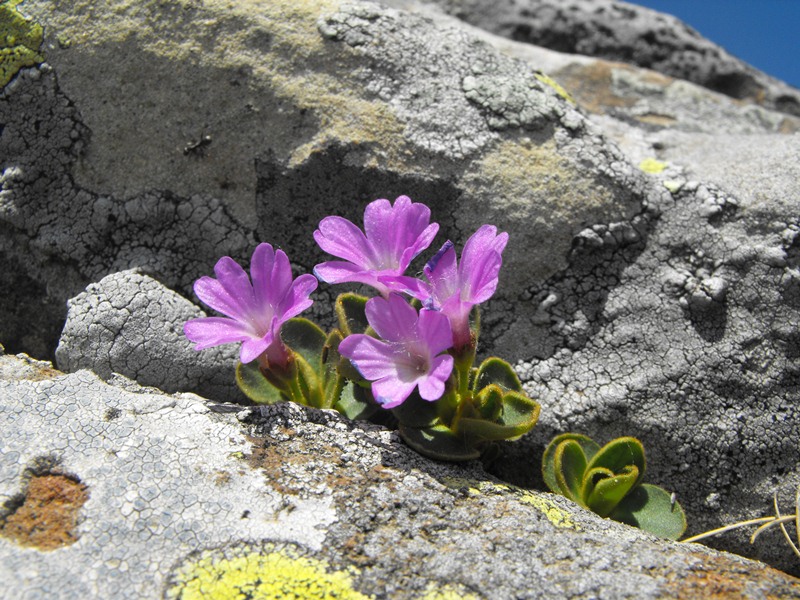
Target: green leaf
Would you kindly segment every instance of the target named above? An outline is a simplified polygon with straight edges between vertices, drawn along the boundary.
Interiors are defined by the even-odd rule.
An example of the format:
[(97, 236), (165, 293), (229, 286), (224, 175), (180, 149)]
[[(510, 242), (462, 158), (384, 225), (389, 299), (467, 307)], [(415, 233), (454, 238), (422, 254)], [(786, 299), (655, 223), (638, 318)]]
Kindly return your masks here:
[(368, 391), (356, 385), (351, 382), (347, 382), (343, 387), (337, 401), (333, 404), (333, 408), (348, 418), (356, 420), (361, 419), (367, 419), (380, 408), (372, 399)]
[[(511, 440), (516, 439), (531, 430), (538, 420), (540, 406), (534, 401), (521, 394), (514, 392), (507, 392), (502, 395), (502, 412), (494, 419), (486, 419), (467, 417), (462, 418), (458, 421), (457, 428), (459, 432), (476, 441), (488, 441)], [(497, 386), (489, 386), (489, 390), (498, 390)]]
[(639, 475), (638, 468), (634, 465), (628, 465), (623, 470), (610, 477), (600, 477), (595, 480), (593, 488), (585, 495), (587, 507), (600, 516), (606, 517), (634, 487)]
[(464, 461), (479, 458), (480, 452), (476, 449), (461, 435), (457, 435), (444, 425), (439, 425), (423, 428), (406, 427), (401, 423), (399, 430), (400, 435), (411, 448), (428, 457), (439, 460), (454, 461)]
[(323, 330), (314, 323), (304, 318), (293, 318), (282, 325), (281, 332), (281, 338), (290, 349), (301, 356), (312, 369), (321, 377), (322, 373), (322, 360), (327, 338)]
[(281, 393), (281, 390), (272, 385), (263, 375), (260, 371), (257, 360), (246, 364), (238, 363), (236, 369), (236, 383), (243, 393), (254, 402), (260, 404), (273, 404), (279, 402), (288, 400), (287, 396)]
[(501, 423), (507, 426), (523, 428), (527, 431), (535, 425), (538, 420), (541, 408), (539, 403), (524, 394), (513, 391), (509, 391), (503, 394), (503, 411), (500, 420)]
[(339, 401), (345, 381), (339, 369), (339, 364), (342, 359), (338, 352), (338, 348), (339, 344), (342, 340), (342, 335), (338, 330), (334, 329), (327, 337), (322, 353), (323, 382), (322, 386), (323, 390), (323, 395), (322, 408), (333, 408), (335, 403)]
[(368, 298), (354, 293), (343, 293), (338, 296), (335, 303), (335, 309), (339, 322), (339, 328), (345, 337), (354, 333), (364, 333), (369, 326), (365, 312), (365, 308)]
[(613, 519), (642, 529), (662, 538), (677, 540), (682, 536), (687, 526), (685, 514), (679, 503), (672, 503), (671, 495), (665, 489), (649, 484), (641, 484), (625, 497), (608, 516)]
[(322, 380), (319, 375), (319, 371), (314, 369), (302, 355), (298, 354), (295, 357), (297, 373), (296, 375), (303, 398), (304, 402), (302, 403), (315, 408), (324, 408), (324, 394), (322, 386)]
[(391, 410), (401, 425), (410, 428), (426, 428), (434, 426), (438, 421), (439, 417), (437, 405), (439, 401), (435, 402), (427, 401), (420, 397), (416, 388), (407, 399), (401, 404)]
[(544, 452), (542, 462), (542, 469), (544, 481), (548, 488), (555, 493), (560, 494), (560, 488), (556, 479), (554, 459), (556, 450), (561, 443), (572, 440), (580, 445), (587, 459), (590, 460), (597, 452), (601, 447), (590, 438), (581, 434), (565, 433), (557, 436), (550, 442)]
[(490, 385), (483, 388), (480, 392), (474, 399), (474, 404), (478, 415), (467, 415), (469, 418), (475, 416), (486, 420), (493, 421), (499, 418), (503, 410), (503, 391), (498, 385)]
[(508, 363), (497, 357), (489, 357), (479, 366), (475, 382), (474, 392), (477, 392), (486, 386), (492, 384), (498, 385), (505, 391), (513, 391), (522, 393), (523, 389), (520, 381), (513, 369)]
[(565, 440), (556, 447), (554, 454), (554, 471), (558, 489), (552, 490), (580, 504), (584, 504), (582, 496), (582, 483), (587, 464), (586, 456), (580, 444), (574, 440)]
[(598, 467), (609, 469), (612, 473), (623, 473), (626, 466), (633, 465), (638, 469), (638, 478), (636, 483), (640, 483), (644, 475), (645, 469), (645, 455), (643, 446), (637, 439), (630, 437), (620, 437), (609, 442), (604, 446), (591, 458), (587, 469), (591, 470)]

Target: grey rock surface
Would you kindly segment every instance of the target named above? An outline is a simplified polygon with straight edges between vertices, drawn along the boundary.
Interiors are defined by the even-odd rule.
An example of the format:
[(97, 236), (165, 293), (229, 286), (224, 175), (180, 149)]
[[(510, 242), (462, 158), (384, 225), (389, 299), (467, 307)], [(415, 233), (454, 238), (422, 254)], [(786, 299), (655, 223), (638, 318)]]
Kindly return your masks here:
[(595, 597), (634, 598), (697, 597), (733, 589), (743, 597), (800, 597), (800, 584), (791, 577), (748, 560), (696, 546), (661, 541), (632, 528), (598, 518), (559, 497), (512, 488), (486, 477), (477, 463), (458, 466), (431, 462), (405, 447), (394, 433), (375, 426), (349, 422), (337, 415), (286, 404), (246, 410), (228, 405), (212, 405), (192, 394), (167, 395), (120, 379), (110, 385), (85, 370), (67, 376), (23, 357), (2, 355), (0, 389), (0, 496), (4, 526), (30, 501), (34, 479), (56, 474), (84, 486), (89, 498), (79, 510), (73, 543), (48, 552), (8, 537), (5, 526), (0, 537), (0, 572), (7, 597), (44, 598), (116, 597), (120, 598), (193, 597), (192, 593), (227, 597), (244, 585), (253, 592), (276, 581), (306, 598), (334, 583), (356, 597), (550, 598)]
[[(800, 482), (797, 408), (800, 389), (798, 239), (797, 206), (797, 162), (784, 163), (783, 159), (797, 156), (800, 140), (794, 135), (779, 161), (788, 167), (784, 184), (758, 186), (758, 161), (730, 162), (727, 167), (756, 182), (757, 195), (743, 191), (735, 196), (713, 184), (671, 183), (680, 186), (638, 241), (628, 242), (610, 227), (596, 226), (579, 236), (571, 267), (554, 280), (530, 289), (530, 301), (540, 306), (540, 317), (522, 326), (534, 342), (530, 353), (540, 359), (518, 365), (528, 390), (543, 403), (541, 427), (532, 444), (546, 442), (546, 434), (569, 430), (606, 440), (632, 432), (645, 442), (651, 475), (661, 484), (675, 489), (691, 517), (692, 533), (761, 515), (770, 510), (769, 497), (774, 489), (793, 507), (794, 489)], [(782, 544), (749, 545), (747, 532), (716, 542), (796, 571), (796, 557)], [(792, 179), (790, 196), (785, 196), (786, 183)], [(754, 151), (752, 139), (743, 157)]]
[(202, 310), (181, 296), (169, 290), (154, 279), (133, 271), (122, 271), (105, 277), (68, 302), (67, 319), (56, 350), (57, 365), (62, 371), (72, 372), (82, 369), (90, 369), (106, 380), (115, 372), (135, 380), (143, 385), (156, 387), (166, 392), (191, 391), (211, 399), (246, 403), (246, 399), (236, 387), (233, 376), (238, 358), (238, 350), (233, 344), (197, 352), (183, 333), (183, 324), (189, 319), (207, 316)]
[[(762, 72), (730, 54), (675, 17), (634, 4), (612, 0), (502, 0), (490, 3), (479, 0), (426, 0), (444, 11), (480, 28), (511, 39), (563, 52), (599, 57), (608, 60), (630, 63), (698, 84), (737, 99), (744, 99), (781, 112), (800, 116), (800, 91)], [(389, 0), (390, 5), (405, 6), (413, 4), (407, 0)]]
[[(25, 0), (25, 12), (45, 25), (47, 63), (23, 70), (0, 93), (0, 283), (0, 343), (41, 357), (53, 356), (69, 299), (78, 296), (62, 345), (63, 368), (89, 367), (106, 376), (115, 370), (167, 389), (176, 382), (211, 396), (227, 370), (213, 352), (195, 356), (178, 334), (178, 320), (199, 313), (188, 305), (192, 282), (226, 254), (246, 264), (257, 240), (283, 246), (301, 273), (323, 258), (310, 237), (322, 216), (338, 213), (358, 222), (367, 201), (404, 194), (430, 205), (445, 234), (459, 244), (479, 225), (487, 221), (512, 234), (497, 296), (484, 308), (482, 350), (512, 360), (544, 410), (531, 436), (505, 447), (489, 471), (513, 483), (541, 488), (536, 464), (551, 436), (571, 428), (604, 440), (616, 435), (637, 435), (648, 449), (649, 480), (677, 492), (694, 531), (768, 513), (774, 488), (787, 500), (798, 481), (798, 297), (798, 118), (777, 110), (779, 84), (764, 82), (766, 105), (740, 101), (647, 69), (554, 51), (502, 39), (432, 11), (412, 14), (368, 2), (262, 0), (171, 3), (118, 0), (112, 3)], [(319, 469), (331, 477), (317, 497), (342, 498), (343, 532), (328, 528), (331, 564), (373, 568), (357, 588), (379, 594), (396, 565), (380, 561), (387, 546), (397, 559), (433, 567), (423, 575), (403, 570), (403, 586), (416, 592), (454, 572), (469, 592), (488, 571), (449, 570), (434, 558), (456, 540), (419, 521), (393, 530), (394, 511), (444, 524), (457, 495), (425, 479), (395, 508), (390, 484), (370, 472), (359, 480), (363, 503), (332, 483), (352, 459), (302, 463), (294, 476), (293, 456), (321, 458), (330, 448), (303, 445), (315, 434), (330, 440), (370, 437), (360, 425), (325, 426), (284, 416), (280, 406), (262, 414), (301, 433), (301, 442), (258, 419), (244, 426), (210, 412), (228, 426), (268, 430), (272, 476), (300, 495)], [(576, 538), (539, 566), (538, 546), (513, 546), (529, 558), (509, 558), (509, 591), (538, 569), (566, 595), (598, 595), (594, 588), (570, 587), (556, 567), (563, 551), (578, 571), (591, 570), (611, 594), (620, 591), (599, 570), (623, 565), (620, 558), (597, 558)], [(109, 387), (81, 370), (63, 383), (25, 383), (26, 412), (52, 401), (52, 411), (68, 411), (83, 384), (121, 404), (133, 395), (161, 395), (115, 375)], [(481, 514), (486, 553), (509, 554), (520, 521), (542, 540), (538, 517), (512, 511), (507, 540), (488, 531), (512, 500), (504, 491), (463, 509)], [(82, 422), (13, 413), (42, 429), (26, 448), (8, 457), (9, 494), (17, 494), (41, 436), (70, 441)], [(711, 542), (798, 573), (796, 560), (777, 538), (752, 547), (742, 532)], [(242, 537), (224, 520), (224, 532), (207, 535), (231, 561), (273, 535)], [(381, 464), (414, 459), (388, 432), (379, 432)], [(170, 560), (192, 563), (191, 552), (216, 552), (202, 543), (160, 548)], [(182, 396), (159, 412), (178, 423), (202, 401)], [(69, 450), (76, 456), (106, 442), (103, 420)], [(310, 316), (331, 321), (327, 303), (338, 291), (322, 286)], [(90, 465), (104, 465), (121, 482), (112, 450), (86, 458)], [(40, 371), (36, 363), (4, 358), (3, 373)], [(481, 563), (472, 537), (466, 562), (444, 553), (445, 565)], [(688, 34), (673, 20), (658, 18), (670, 40)], [(710, 63), (696, 71), (725, 73), (720, 55), (709, 50)], [(275, 541), (315, 549), (318, 537), (291, 537)], [(646, 593), (669, 595), (673, 589), (635, 579)], [(411, 501), (422, 490), (435, 490), (428, 507)], [(185, 458), (176, 447), (171, 457), (194, 464), (194, 444)], [(153, 355), (178, 357), (168, 370)], [(149, 338), (152, 330), (166, 331), (170, 340)], [(642, 570), (663, 573), (657, 561)]]
[[(245, 262), (257, 239), (280, 244), (303, 272), (323, 258), (310, 237), (322, 217), (337, 213), (359, 221), (365, 204), (375, 198), (405, 195), (429, 203), (450, 237), (460, 244), (486, 219), (520, 240), (507, 254), (509, 298), (521, 290), (523, 277), (546, 277), (565, 266), (573, 235), (592, 222), (630, 218), (651, 192), (646, 181), (581, 113), (530, 66), (501, 55), (457, 28), (441, 28), (426, 19), (369, 3), (344, 4), (331, 0), (302, 4), (252, 0), (233, 5), (215, 0), (189, 5), (177, 12), (159, 2), (57, 3), (27, 0), (24, 11), (45, 25), (47, 64), (24, 70), (0, 92), (2, 187), (0, 253), (14, 267), (1, 338), (11, 350), (54, 350), (64, 302), (109, 273), (137, 267), (188, 298), (192, 280), (208, 272), (222, 254)], [(147, 85), (120, 96), (120, 81), (173, 81), (171, 86)], [(25, 310), (27, 294), (39, 298)]]

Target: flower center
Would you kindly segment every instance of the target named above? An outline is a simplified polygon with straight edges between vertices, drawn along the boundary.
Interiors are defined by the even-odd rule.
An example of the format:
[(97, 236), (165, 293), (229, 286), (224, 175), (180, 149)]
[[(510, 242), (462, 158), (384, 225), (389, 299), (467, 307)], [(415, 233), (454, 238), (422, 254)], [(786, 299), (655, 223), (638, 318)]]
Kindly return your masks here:
[(398, 370), (398, 374), (403, 381), (413, 381), (427, 374), (430, 370), (430, 365), (426, 353), (421, 353), (415, 348), (409, 345), (398, 345), (396, 352), (396, 363)]

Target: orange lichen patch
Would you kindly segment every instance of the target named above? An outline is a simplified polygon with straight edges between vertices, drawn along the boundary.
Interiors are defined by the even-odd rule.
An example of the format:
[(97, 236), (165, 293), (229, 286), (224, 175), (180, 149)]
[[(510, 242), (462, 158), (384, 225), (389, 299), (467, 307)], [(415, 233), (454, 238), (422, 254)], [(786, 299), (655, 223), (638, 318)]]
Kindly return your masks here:
[(0, 344), (0, 380), (19, 381), (40, 381), (52, 379), (64, 375), (64, 373), (54, 368), (50, 362), (37, 360), (23, 354), (13, 355), (2, 354), (4, 348)]
[(626, 72), (632, 74), (642, 85), (665, 89), (675, 80), (656, 72), (632, 67), (626, 64), (600, 60), (596, 60), (587, 65), (572, 64), (553, 74), (553, 78), (570, 91), (577, 103), (587, 111), (601, 114), (606, 112), (610, 109), (622, 107), (632, 107), (640, 98), (640, 94), (633, 93), (623, 95), (615, 89), (615, 73)]
[(0, 536), (8, 538), (23, 546), (36, 548), (45, 551), (53, 550), (74, 543), (77, 539), (75, 532), (79, 511), (89, 496), (87, 486), (68, 476), (56, 474), (45, 474), (32, 477), (19, 506), (0, 523)]
[(621, 107), (629, 107), (636, 103), (636, 99), (622, 97), (613, 92), (613, 69), (621, 66), (613, 63), (602, 61), (596, 61), (588, 65), (573, 64), (553, 74), (553, 78), (570, 91), (577, 104), (592, 113), (604, 113), (608, 108)]
[[(703, 600), (720, 600), (734, 598), (750, 597), (754, 596), (753, 590), (760, 590), (765, 598), (783, 598), (796, 597), (800, 592), (800, 580), (780, 571), (756, 562), (729, 559), (724, 556), (715, 556), (697, 553), (700, 562), (690, 567), (678, 576), (670, 578), (670, 597)], [(745, 594), (746, 589), (750, 590), (750, 594)]]

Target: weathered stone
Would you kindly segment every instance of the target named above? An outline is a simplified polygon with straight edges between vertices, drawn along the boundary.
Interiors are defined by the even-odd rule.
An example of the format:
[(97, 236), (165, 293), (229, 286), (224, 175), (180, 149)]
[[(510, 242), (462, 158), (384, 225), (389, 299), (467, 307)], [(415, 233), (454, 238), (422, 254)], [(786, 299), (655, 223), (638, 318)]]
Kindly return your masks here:
[[(322, 258), (310, 235), (323, 216), (338, 213), (357, 221), (367, 201), (404, 194), (431, 204), (444, 229), (458, 244), (487, 219), (518, 240), (507, 251), (506, 297), (512, 298), (530, 277), (544, 278), (564, 267), (573, 236), (591, 222), (629, 219), (652, 192), (643, 176), (535, 69), (503, 56), (460, 30), (438, 28), (427, 19), (368, 3), (251, 1), (234, 5), (217, 1), (166, 5), (158, 2), (26, 2), (24, 10), (44, 25), (47, 64), (23, 71), (0, 94), (0, 120), (6, 124), (0, 141), (3, 175), (0, 251), (23, 275), (30, 291), (44, 291), (48, 314), (20, 311), (2, 333), (12, 351), (34, 346), (25, 336), (25, 322), (43, 320), (42, 335), (50, 335), (63, 315), (62, 303), (109, 273), (135, 267), (189, 296), (191, 281), (208, 271), (221, 254), (245, 261), (257, 238), (280, 245), (306, 271)], [(24, 305), (25, 299), (12, 292), (9, 306)], [(54, 348), (55, 339), (42, 339), (37, 347)]]
[[(688, 514), (691, 532), (769, 513), (772, 491), (779, 487), (785, 507), (800, 479), (797, 446), (800, 296), (798, 117), (778, 111), (777, 86), (762, 78), (767, 104), (739, 101), (649, 69), (556, 52), (499, 38), (428, 8), (415, 15), (367, 2), (312, 1), (72, 2), (27, 0), (21, 8), (44, 26), (46, 63), (20, 70), (0, 92), (0, 282), (0, 339), (11, 351), (28, 350), (39, 358), (53, 355), (68, 299), (75, 298), (59, 358), (65, 370), (89, 367), (111, 380), (110, 387), (83, 371), (66, 377), (34, 361), (0, 356), (0, 371), (21, 393), (2, 435), (5, 513), (21, 505), (28, 478), (47, 469), (88, 486), (89, 501), (80, 509), (113, 522), (100, 534), (78, 518), (78, 542), (48, 555), (41, 572), (45, 587), (83, 564), (73, 595), (98, 595), (108, 568), (136, 574), (109, 576), (153, 595), (206, 581), (209, 565), (224, 564), (237, 573), (275, 567), (282, 557), (309, 573), (326, 572), (337, 586), (347, 566), (362, 568), (351, 584), (362, 593), (393, 596), (440, 592), (487, 593), (482, 584), (507, 594), (647, 596), (732, 592), (794, 594), (772, 574), (726, 557), (674, 565), (659, 555), (673, 544), (649, 546), (625, 528), (605, 522), (596, 537), (570, 537), (567, 550), (534, 506), (546, 496), (478, 484), (478, 495), (449, 488), (450, 477), (489, 480), (478, 466), (436, 467), (405, 449), (390, 432), (285, 405), (250, 413), (244, 425), (191, 396), (164, 397), (112, 372), (167, 389), (192, 389), (224, 399), (233, 348), (196, 354), (180, 335), (180, 321), (201, 313), (188, 304), (192, 282), (226, 254), (245, 264), (258, 240), (283, 246), (301, 273), (323, 258), (310, 237), (322, 216), (339, 213), (357, 222), (367, 201), (406, 194), (431, 206), (444, 236), (460, 244), (483, 222), (511, 233), (498, 293), (483, 310), (481, 351), (510, 359), (543, 407), (540, 423), (526, 439), (504, 446), (489, 471), (507, 481), (541, 489), (538, 461), (545, 443), (568, 428), (598, 438), (637, 435), (648, 451), (648, 480), (676, 492)], [(798, 573), (796, 558), (771, 533), (750, 547), (746, 533), (731, 533), (710, 542)], [(104, 564), (101, 553), (118, 535), (151, 539), (152, 558), (119, 556)], [(239, 487), (220, 496), (195, 470), (219, 464)], [(169, 529), (183, 505), (155, 492), (168, 471), (172, 487), (187, 489), (188, 521)], [(313, 500), (311, 509), (337, 525), (277, 508), (294, 495)], [(330, 324), (329, 300), (339, 291), (322, 285), (310, 315)], [(643, 576), (615, 551), (617, 534), (635, 545)], [(267, 485), (227, 454), (241, 451), (272, 477)], [(120, 484), (137, 497), (120, 517), (114, 494)], [(14, 550), (13, 585), (31, 581), (14, 545)], [(134, 453), (135, 447), (164, 447), (168, 462)], [(149, 507), (164, 518), (163, 529), (134, 514)], [(238, 520), (253, 505), (261, 507), (254, 530)], [(671, 40), (684, 34), (673, 20), (659, 18)], [(122, 419), (134, 433), (119, 433), (106, 424)], [(233, 514), (219, 509), (224, 497), (237, 498)], [(487, 556), (498, 557), (506, 571), (489, 571)], [(282, 531), (283, 518), (297, 524), (299, 533)], [(263, 435), (252, 450), (243, 435)]]
[[(12, 521), (14, 500), (38, 478), (68, 479), (83, 487), (90, 500), (78, 508), (76, 542), (52, 552), (18, 546), (18, 539), (0, 536), (0, 572), (7, 597), (74, 598), (109, 596), (124, 598), (188, 597), (193, 594), (228, 597), (239, 588), (268, 591), (275, 581), (305, 598), (322, 597), (325, 591), (338, 590), (343, 597), (417, 598), (424, 595), (484, 598), (599, 596), (619, 598), (705, 597), (733, 591), (743, 597), (800, 597), (800, 584), (791, 577), (746, 559), (692, 545), (661, 541), (638, 530), (600, 518), (557, 496), (510, 487), (488, 477), (476, 462), (457, 466), (428, 461), (404, 446), (396, 434), (379, 427), (347, 421), (336, 414), (285, 404), (246, 410), (226, 404), (213, 407), (191, 393), (169, 396), (128, 383), (110, 386), (85, 370), (74, 374), (20, 379), (13, 376), (0, 379), (0, 434), (4, 442), (0, 449), (0, 524)], [(2, 361), (27, 370), (25, 359), (2, 355)]]
[(153, 279), (133, 271), (124, 271), (106, 277), (69, 301), (66, 323), (56, 350), (57, 365), (61, 369), (70, 373), (86, 367), (106, 379), (117, 373), (135, 380), (143, 385), (156, 387), (166, 392), (191, 391), (212, 399), (247, 402), (234, 383), (233, 374), (238, 358), (238, 349), (231, 345), (215, 348), (198, 353), (183, 333), (183, 325), (189, 319), (207, 316), (201, 310), (184, 298), (170, 291)]
[[(737, 99), (744, 99), (778, 111), (800, 116), (800, 91), (763, 73), (727, 52), (675, 17), (633, 4), (614, 0), (502, 0), (490, 4), (479, 0), (423, 0), (473, 25), (510, 39), (567, 53), (595, 56), (609, 60), (629, 63), (664, 73), (672, 77), (694, 82)], [(407, 0), (389, 0), (389, 5), (408, 6), (416, 3)]]

